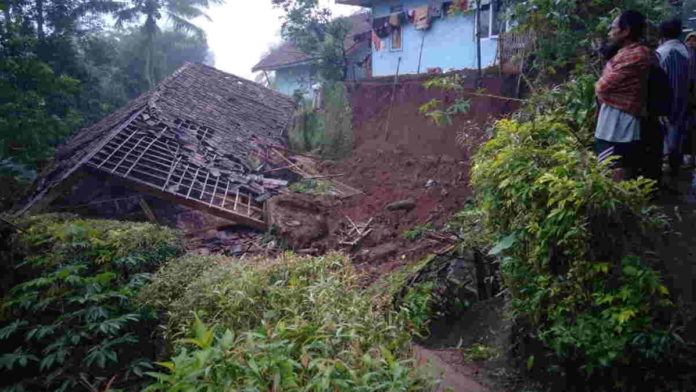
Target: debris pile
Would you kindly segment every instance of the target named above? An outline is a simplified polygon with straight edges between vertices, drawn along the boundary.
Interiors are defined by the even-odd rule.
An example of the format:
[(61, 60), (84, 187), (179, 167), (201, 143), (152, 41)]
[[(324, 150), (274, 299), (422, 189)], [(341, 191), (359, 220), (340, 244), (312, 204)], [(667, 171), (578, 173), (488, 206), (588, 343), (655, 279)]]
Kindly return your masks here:
[(192, 251), (202, 255), (215, 254), (221, 254), (229, 256), (242, 257), (256, 255), (275, 255), (279, 249), (274, 242), (265, 242), (264, 235), (256, 231), (237, 227), (231, 227), (226, 229), (216, 230), (212, 229), (207, 231), (187, 233), (187, 248)]
[(349, 230), (340, 231), (339, 236), (344, 239), (338, 242), (340, 245), (349, 246), (350, 248), (354, 248), (373, 231), (370, 226), (374, 218), (370, 218), (366, 223), (362, 224), (358, 224), (354, 223), (350, 217), (346, 216), (345, 217), (350, 224)]

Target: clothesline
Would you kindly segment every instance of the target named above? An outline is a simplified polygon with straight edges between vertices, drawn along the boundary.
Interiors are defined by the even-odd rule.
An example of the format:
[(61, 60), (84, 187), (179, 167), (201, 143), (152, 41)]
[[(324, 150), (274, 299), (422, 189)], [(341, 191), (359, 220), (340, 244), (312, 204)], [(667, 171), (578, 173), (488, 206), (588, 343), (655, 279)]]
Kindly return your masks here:
[[(444, 2), (437, 2), (405, 10), (390, 13), (389, 15), (373, 19), (373, 28), (371, 34), (372, 45), (375, 51), (381, 51), (384, 47), (382, 40), (393, 34), (407, 21), (415, 26), (416, 30), (424, 31), (430, 29), (433, 19), (444, 17), (455, 3), (454, 1), (448, 1)], [(457, 6), (468, 9), (469, 5), (467, 0), (457, 3)]]

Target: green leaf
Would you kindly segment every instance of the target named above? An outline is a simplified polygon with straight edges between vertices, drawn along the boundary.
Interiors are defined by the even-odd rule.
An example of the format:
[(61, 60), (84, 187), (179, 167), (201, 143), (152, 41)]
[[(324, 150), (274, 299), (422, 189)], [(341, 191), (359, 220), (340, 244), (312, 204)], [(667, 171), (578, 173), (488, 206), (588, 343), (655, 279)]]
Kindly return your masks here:
[(28, 325), (28, 322), (23, 320), (16, 320), (1, 329), (0, 330), (0, 340), (8, 339), (11, 336), (18, 331), (19, 331), (22, 326)]
[(504, 251), (510, 248), (517, 242), (515, 233), (513, 233), (508, 235), (502, 239), (490, 250), (488, 254), (493, 256), (498, 255)]
[(533, 366), (534, 368), (535, 361), (535, 357), (536, 356), (532, 355), (530, 356), (529, 356), (526, 362), (526, 366), (528, 370), (532, 370)]

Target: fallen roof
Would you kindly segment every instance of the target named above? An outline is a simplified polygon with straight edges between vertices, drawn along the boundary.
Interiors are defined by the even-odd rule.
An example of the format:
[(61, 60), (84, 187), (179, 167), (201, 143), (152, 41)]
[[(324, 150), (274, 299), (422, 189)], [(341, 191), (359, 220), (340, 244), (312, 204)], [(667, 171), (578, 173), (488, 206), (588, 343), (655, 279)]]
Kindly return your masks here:
[(285, 182), (263, 177), (256, 172), (269, 145), (284, 145), (287, 130), (294, 111), (294, 104), (289, 97), (255, 83), (204, 65), (188, 63), (155, 87), (97, 123), (80, 131), (58, 149), (53, 169), (37, 181), (34, 192), (21, 208), (20, 214), (41, 203), (50, 203), (49, 193), (81, 168), (119, 178), (129, 185), (164, 198), (257, 228), (264, 226), (260, 203)]
[[(312, 62), (314, 58), (297, 47), (294, 43), (286, 41), (276, 48), (272, 50), (257, 64), (252, 68), (252, 72), (267, 70), (275, 70)], [(362, 12), (346, 17), (351, 24), (351, 29), (344, 42), (344, 48), (348, 54), (353, 51), (361, 44), (369, 44), (368, 35), (364, 34), (372, 30), (371, 13)]]

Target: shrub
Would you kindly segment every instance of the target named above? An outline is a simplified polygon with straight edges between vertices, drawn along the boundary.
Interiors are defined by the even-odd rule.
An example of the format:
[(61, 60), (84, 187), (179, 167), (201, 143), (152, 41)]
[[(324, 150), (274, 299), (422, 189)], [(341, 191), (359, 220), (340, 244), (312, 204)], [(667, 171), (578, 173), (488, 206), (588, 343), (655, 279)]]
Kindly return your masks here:
[(301, 180), (290, 185), (289, 189), (294, 192), (315, 195), (325, 195), (332, 194), (334, 191), (333, 184), (329, 181), (313, 179), (309, 178), (309, 179), (306, 178)]
[[(167, 307), (171, 318), (169, 329), (182, 336), (193, 323), (192, 337), (177, 341), (177, 354), (168, 362), (162, 364), (169, 372), (152, 374), (158, 379), (147, 391), (264, 390), (322, 391), (329, 390), (379, 390), (426, 391), (430, 385), (408, 358), (411, 335), (417, 325), (409, 316), (417, 316), (414, 312), (373, 311), (370, 294), (360, 288), (362, 277), (356, 273), (345, 256), (334, 254), (318, 257), (301, 257), (288, 254), (274, 260), (222, 260), (193, 280)], [(156, 287), (161, 287), (163, 274), (152, 283)]]
[(28, 218), (20, 222), (19, 246), (26, 251), (26, 259), (17, 266), (21, 281), (12, 288), (3, 302), (3, 319), (0, 331), (3, 347), (0, 362), (5, 387), (12, 384), (11, 390), (48, 390), (59, 391), (74, 390), (80, 381), (85, 382), (102, 377), (115, 377), (117, 384), (127, 386), (142, 376), (143, 371), (151, 368), (150, 361), (155, 358), (156, 344), (150, 336), (152, 328), (157, 325), (153, 309), (139, 306), (133, 299), (159, 265), (180, 252), (181, 246), (177, 236), (169, 230), (148, 224), (81, 220), (69, 215), (42, 215)]
[[(537, 330), (542, 341), (562, 358), (582, 364), (587, 373), (621, 364), (632, 364), (655, 357), (666, 351), (677, 337), (667, 323), (658, 316), (671, 305), (667, 290), (662, 284), (660, 273), (641, 258), (643, 229), (665, 225), (660, 212), (649, 206), (649, 196), (654, 189), (654, 182), (643, 178), (622, 182), (612, 182), (608, 162), (598, 163), (597, 158), (584, 147), (584, 136), (590, 132), (590, 123), (584, 120), (587, 113), (570, 112), (549, 107), (545, 112), (524, 112), (516, 117), (521, 121), (501, 120), (495, 124), (495, 136), (477, 152), (472, 178), (486, 226), (498, 242), (492, 251), (502, 257), (502, 272), (511, 295), (514, 314), (528, 319)], [(556, 92), (567, 96), (582, 96), (575, 89), (582, 88), (582, 82), (575, 81)]]
[(308, 104), (303, 104), (298, 108), (288, 135), (290, 150), (298, 152), (313, 152), (320, 146), (324, 130), (323, 118)]
[(403, 237), (411, 241), (414, 241), (429, 233), (430, 232), (434, 231), (432, 223), (428, 222), (429, 223), (420, 224), (413, 227), (412, 229), (404, 231), (402, 234)]
[(334, 159), (345, 158), (351, 154), (353, 146), (352, 115), (352, 109), (347, 94), (347, 90), (344, 84), (338, 82), (324, 88), (324, 106), (323, 110), (324, 124), (325, 129), (322, 150), (322, 155), (328, 158)]
[(298, 152), (317, 152), (324, 157), (332, 159), (344, 158), (350, 155), (353, 147), (352, 118), (352, 110), (348, 100), (346, 86), (342, 83), (336, 82), (327, 85), (322, 89), (323, 99), (323, 107), (318, 110), (313, 109), (306, 103), (299, 108), (296, 114), (294, 123), (289, 133), (289, 141), (291, 149)]

